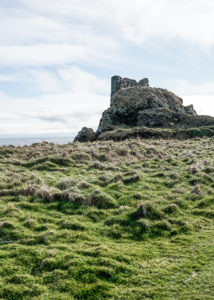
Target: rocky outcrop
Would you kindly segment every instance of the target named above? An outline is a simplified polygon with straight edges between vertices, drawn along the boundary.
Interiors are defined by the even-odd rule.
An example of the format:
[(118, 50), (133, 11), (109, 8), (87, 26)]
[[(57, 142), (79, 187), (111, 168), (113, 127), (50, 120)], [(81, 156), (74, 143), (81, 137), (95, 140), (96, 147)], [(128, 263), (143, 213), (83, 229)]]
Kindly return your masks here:
[(95, 132), (94, 132), (92, 128), (83, 127), (81, 131), (80, 130), (74, 140), (74, 142), (91, 142), (95, 140), (96, 138)]
[[(214, 118), (207, 116), (198, 116), (192, 105), (184, 106), (182, 98), (178, 97), (173, 93), (165, 89), (149, 87), (149, 82), (147, 78), (143, 79), (138, 82), (133, 79), (123, 78), (119, 76), (113, 76), (111, 80), (111, 100), (110, 107), (103, 112), (96, 134), (91, 129), (83, 128), (75, 140), (82, 141), (92, 141), (99, 138), (104, 132), (111, 131), (120, 128), (146, 127), (149, 128), (167, 128), (171, 129), (180, 128), (190, 128), (214, 125)], [(89, 130), (87, 133), (86, 129)]]
[(138, 83), (130, 79), (122, 79), (118, 76), (112, 78), (112, 94), (110, 108), (103, 112), (97, 132), (98, 137), (103, 132), (111, 130), (118, 127), (131, 127), (140, 126), (166, 128), (185, 128), (203, 126), (214, 125), (214, 118), (207, 116), (198, 116), (192, 105), (184, 107), (182, 99), (166, 89), (148, 87), (148, 81), (143, 80)]
[(184, 107), (182, 99), (168, 90), (157, 88), (135, 86), (124, 89), (126, 88), (120, 90), (113, 95), (111, 99), (111, 106), (103, 114), (97, 132), (98, 135), (105, 131), (110, 130), (117, 126), (123, 126), (132, 127), (136, 126), (157, 127), (166, 127), (164, 128), (191, 125), (188, 120), (193, 120), (188, 116), (197, 116), (193, 106)]
[(189, 105), (184, 107), (187, 114), (193, 115), (197, 115), (197, 114), (193, 106), (194, 105)]

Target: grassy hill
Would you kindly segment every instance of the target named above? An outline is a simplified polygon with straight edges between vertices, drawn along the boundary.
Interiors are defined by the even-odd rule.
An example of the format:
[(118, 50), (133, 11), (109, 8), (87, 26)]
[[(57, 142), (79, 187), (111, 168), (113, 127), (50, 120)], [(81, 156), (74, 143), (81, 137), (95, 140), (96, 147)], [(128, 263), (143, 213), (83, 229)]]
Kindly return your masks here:
[(174, 140), (132, 139), (119, 142), (108, 141), (80, 144), (70, 144), (62, 146), (45, 143), (22, 147), (0, 147), (0, 299), (14, 300), (25, 299), (42, 300), (101, 299), (214, 299), (214, 137), (186, 140)]

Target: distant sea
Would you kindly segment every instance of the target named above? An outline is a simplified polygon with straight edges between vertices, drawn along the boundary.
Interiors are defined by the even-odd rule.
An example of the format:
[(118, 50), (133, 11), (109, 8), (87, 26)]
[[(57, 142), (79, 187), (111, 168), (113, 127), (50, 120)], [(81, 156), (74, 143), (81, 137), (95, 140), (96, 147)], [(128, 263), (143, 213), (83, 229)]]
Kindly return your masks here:
[(35, 137), (37, 138), (30, 137), (32, 138), (0, 138), (0, 146), (4, 146), (4, 145), (8, 146), (9, 145), (18, 146), (31, 145), (34, 143), (39, 143), (46, 142), (53, 143), (61, 145), (69, 143), (73, 141), (73, 137), (47, 137), (49, 138), (41, 137)]

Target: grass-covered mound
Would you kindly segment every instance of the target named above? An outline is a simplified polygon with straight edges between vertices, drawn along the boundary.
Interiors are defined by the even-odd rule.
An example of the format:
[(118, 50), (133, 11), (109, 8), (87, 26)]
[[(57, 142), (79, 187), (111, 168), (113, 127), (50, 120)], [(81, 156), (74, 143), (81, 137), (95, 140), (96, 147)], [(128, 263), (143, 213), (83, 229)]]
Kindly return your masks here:
[(190, 128), (155, 128), (141, 127), (143, 126), (137, 127), (121, 127), (117, 127), (109, 131), (105, 131), (98, 136), (98, 140), (106, 141), (107, 140), (121, 141), (127, 139), (139, 138), (154, 139), (179, 139), (179, 140), (196, 138), (209, 137), (214, 137), (214, 126), (209, 126)]
[(112, 141), (60, 146), (45, 143), (35, 144), (30, 147), (0, 147), (0, 260), (0, 299), (14, 300), (21, 299), (45, 300), (82, 299), (214, 299), (214, 293), (214, 154), (214, 138), (198, 138), (189, 140), (146, 140), (134, 139), (116, 143)]

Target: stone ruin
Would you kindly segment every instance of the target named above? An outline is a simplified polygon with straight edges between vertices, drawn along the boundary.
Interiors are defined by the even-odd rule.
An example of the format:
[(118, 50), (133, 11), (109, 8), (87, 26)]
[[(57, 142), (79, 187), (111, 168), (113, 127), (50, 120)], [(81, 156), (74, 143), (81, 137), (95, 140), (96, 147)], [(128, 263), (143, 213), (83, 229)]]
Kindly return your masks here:
[(103, 133), (107, 131), (111, 131), (117, 128), (137, 128), (141, 127), (150, 128), (193, 128), (214, 125), (214, 118), (209, 116), (199, 116), (194, 109), (193, 105), (185, 106), (184, 107), (182, 98), (165, 89), (150, 87), (148, 79), (144, 78), (138, 82), (133, 79), (123, 78), (119, 76), (113, 76), (111, 79), (111, 96), (110, 107), (104, 111), (97, 130), (96, 133), (91, 129), (85, 127), (80, 131), (75, 139), (75, 142), (93, 141), (100, 138)]
[(115, 93), (122, 89), (136, 86), (143, 87), (149, 87), (149, 82), (148, 78), (141, 79), (138, 83), (136, 80), (127, 78), (123, 78), (119, 76), (116, 75), (111, 78), (111, 99)]

